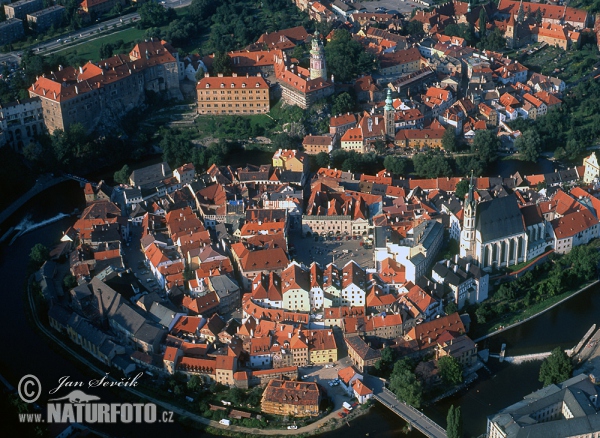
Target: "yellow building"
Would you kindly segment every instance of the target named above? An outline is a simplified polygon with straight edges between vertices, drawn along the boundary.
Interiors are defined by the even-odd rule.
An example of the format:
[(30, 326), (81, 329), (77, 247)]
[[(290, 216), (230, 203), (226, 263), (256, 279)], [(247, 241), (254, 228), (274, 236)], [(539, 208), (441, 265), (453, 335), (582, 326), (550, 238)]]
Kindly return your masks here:
[(330, 328), (325, 330), (316, 330), (308, 332), (307, 336), (309, 340), (309, 346), (310, 362), (314, 364), (332, 363), (337, 361), (338, 357), (337, 348), (333, 332)]
[(423, 129), (421, 130), (400, 130), (396, 135), (395, 144), (400, 147), (407, 147), (417, 149), (422, 148), (426, 146), (430, 148), (442, 148), (442, 140), (445, 130), (443, 129)]
[(308, 157), (305, 153), (295, 150), (279, 149), (274, 155), (272, 159), (273, 167), (288, 171), (299, 172), (303, 172), (308, 171), (309, 165), (309, 161)]
[(418, 49), (413, 47), (409, 49), (386, 53), (380, 56), (380, 66), (379, 73), (382, 75), (400, 75), (418, 71), (424, 66), (426, 66), (426, 62), (422, 58)]
[(239, 77), (235, 74), (231, 77), (224, 77), (221, 73), (216, 77), (211, 77), (206, 75), (197, 85), (198, 114), (261, 114), (266, 113), (270, 110), (269, 91), (269, 87), (263, 78), (259, 76), (249, 76)]
[(270, 381), (263, 394), (261, 404), (261, 410), (266, 413), (283, 416), (287, 415), (297, 417), (317, 416), (319, 412), (320, 395), (318, 387), (315, 382), (305, 382), (278, 380), (275, 379)]

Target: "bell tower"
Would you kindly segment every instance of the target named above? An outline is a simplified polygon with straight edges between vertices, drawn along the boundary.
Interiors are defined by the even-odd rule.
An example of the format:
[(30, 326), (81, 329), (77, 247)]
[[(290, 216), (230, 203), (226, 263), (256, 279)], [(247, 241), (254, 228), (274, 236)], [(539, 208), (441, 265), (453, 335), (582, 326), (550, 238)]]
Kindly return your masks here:
[(385, 128), (386, 136), (388, 140), (394, 141), (395, 137), (395, 110), (393, 106), (393, 101), (391, 95), (391, 91), (388, 87), (387, 92), (387, 96), (385, 102), (384, 110)]
[(476, 213), (476, 202), (474, 196), (474, 183), (473, 172), (472, 172), (467, 196), (465, 200), (463, 211), (463, 227), (461, 232), (460, 245), (460, 257), (473, 257), (475, 248), (475, 235)]
[(327, 74), (326, 65), (323, 46), (320, 41), (318, 32), (315, 32), (312, 41), (312, 46), (310, 52), (310, 80), (315, 79), (322, 78), (323, 80), (327, 80)]

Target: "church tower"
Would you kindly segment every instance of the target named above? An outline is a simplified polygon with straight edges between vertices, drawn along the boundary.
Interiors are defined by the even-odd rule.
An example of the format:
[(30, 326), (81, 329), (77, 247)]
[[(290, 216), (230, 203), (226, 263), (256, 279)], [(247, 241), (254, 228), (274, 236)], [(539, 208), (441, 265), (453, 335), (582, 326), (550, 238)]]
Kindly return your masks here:
[(393, 106), (393, 101), (391, 95), (391, 91), (388, 87), (387, 96), (385, 102), (384, 112), (385, 126), (385, 130), (387, 139), (393, 141), (395, 140), (395, 110)]
[(468, 194), (465, 200), (463, 211), (463, 226), (460, 239), (460, 257), (474, 257), (475, 253), (475, 235), (476, 213), (476, 209), (477, 205), (474, 196), (474, 184), (473, 173), (471, 177)]
[(310, 53), (310, 80), (315, 79), (322, 78), (323, 80), (327, 80), (327, 73), (323, 46), (320, 41), (318, 32), (315, 32), (312, 41), (312, 47)]

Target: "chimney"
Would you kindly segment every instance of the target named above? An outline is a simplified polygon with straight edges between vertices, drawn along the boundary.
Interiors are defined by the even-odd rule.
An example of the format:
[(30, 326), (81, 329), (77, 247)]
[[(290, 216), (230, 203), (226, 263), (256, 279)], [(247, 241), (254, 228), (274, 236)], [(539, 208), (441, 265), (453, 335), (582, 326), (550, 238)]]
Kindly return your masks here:
[(454, 265), (453, 271), (455, 272), (453, 273), (457, 273), (458, 265)]

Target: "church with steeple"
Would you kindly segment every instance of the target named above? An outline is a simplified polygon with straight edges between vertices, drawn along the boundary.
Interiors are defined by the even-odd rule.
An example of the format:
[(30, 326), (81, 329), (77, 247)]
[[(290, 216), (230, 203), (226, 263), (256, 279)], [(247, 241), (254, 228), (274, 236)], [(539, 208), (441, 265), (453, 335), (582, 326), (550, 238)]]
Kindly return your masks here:
[(460, 237), (460, 256), (478, 263), (479, 267), (486, 271), (494, 269), (512, 266), (527, 261), (528, 257), (528, 245), (529, 237), (525, 219), (514, 194), (478, 203), (475, 182), (472, 175), (465, 200), (463, 210), (463, 224)]

